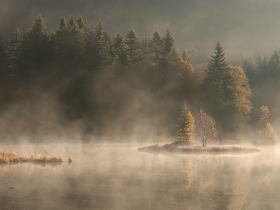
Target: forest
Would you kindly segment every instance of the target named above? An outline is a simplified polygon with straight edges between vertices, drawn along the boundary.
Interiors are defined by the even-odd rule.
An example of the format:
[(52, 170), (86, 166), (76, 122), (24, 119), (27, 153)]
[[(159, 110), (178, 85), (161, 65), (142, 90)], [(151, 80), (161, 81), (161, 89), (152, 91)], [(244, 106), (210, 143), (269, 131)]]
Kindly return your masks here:
[(112, 36), (103, 27), (99, 21), (94, 29), (89, 29), (86, 19), (81, 17), (68, 19), (62, 18), (58, 23), (56, 29), (47, 31), (43, 18), (39, 15), (29, 30), (23, 33), (16, 27), (13, 35), (6, 44), (0, 39), (0, 135), (15, 138), (19, 136), (79, 135), (136, 136), (144, 137), (151, 136), (176, 136), (176, 126), (177, 119), (180, 115), (181, 107), (185, 104), (194, 115), (202, 109), (215, 120), (219, 139), (241, 139), (254, 137), (257, 142), (259, 138), (259, 121), (263, 106), (267, 106), (271, 113), (270, 120), (273, 126), (277, 126), (279, 97), (278, 90), (278, 81), (280, 77), (280, 59), (279, 50), (275, 49), (270, 58), (263, 58), (260, 53), (256, 58), (241, 53), (237, 54), (235, 59), (227, 60), (226, 55), (222, 48), (222, 44), (217, 39), (217, 45), (213, 47), (213, 54), (209, 56), (209, 63), (197, 63), (195, 59), (196, 49), (191, 49), (177, 52), (174, 38), (169, 27), (163, 35), (156, 31), (150, 36), (139, 38), (135, 30), (131, 29), (124, 35), (119, 33)]

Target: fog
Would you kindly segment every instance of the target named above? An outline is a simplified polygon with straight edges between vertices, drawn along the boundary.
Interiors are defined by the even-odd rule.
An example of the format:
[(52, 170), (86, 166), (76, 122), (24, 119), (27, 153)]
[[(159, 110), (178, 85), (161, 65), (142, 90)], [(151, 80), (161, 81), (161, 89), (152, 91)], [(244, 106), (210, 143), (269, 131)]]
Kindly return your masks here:
[(162, 33), (169, 26), (173, 32), (176, 42), (177, 49), (181, 54), (184, 49), (195, 48), (198, 52), (197, 60), (200, 62), (207, 62), (213, 51), (213, 47), (217, 41), (223, 42), (224, 49), (229, 55), (234, 54), (238, 51), (242, 51), (248, 53), (250, 50), (256, 57), (259, 52), (265, 56), (269, 56), (275, 48), (279, 47), (279, 33), (280, 27), (278, 19), (280, 3), (276, 0), (248, 0), (244, 1), (240, 0), (229, 1), (215, 0), (210, 2), (206, 0), (188, 1), (179, 0), (175, 2), (171, 2), (166, 0), (136, 1), (127, 1), (123, 0), (113, 1), (89, 1), (87, 0), (78, 2), (73, 0), (63, 1), (50, 1), (46, 2), (42, 0), (35, 1), (31, 0), (16, 2), (6, 0), (2, 0), (1, 3), (0, 20), (1, 18), (0, 27), (1, 35), (5, 37), (5, 41), (7, 44), (7, 38), (11, 37), (13, 29), (17, 26), (24, 31), (28, 29), (35, 18), (40, 14), (44, 17), (46, 25), (48, 29), (53, 29), (57, 26), (58, 20), (62, 17), (68, 18), (71, 16), (76, 17), (81, 16), (87, 18), (90, 28), (93, 28), (98, 21), (101, 21), (106, 29), (110, 32), (111, 36), (115, 36), (119, 32), (125, 34), (129, 29), (134, 28), (140, 37), (144, 36), (151, 35), (157, 30)]
[[(280, 25), (279, 18), (280, 0), (178, 0), (174, 2), (163, 0), (137, 1), (133, 0), (86, 0), (82, 1), (66, 0), (24, 0), (20, 1), (0, 0), (0, 71), (0, 209), (156, 209), (279, 209), (279, 150), (279, 106), (280, 56), (279, 43)], [(138, 148), (152, 145), (158, 147), (169, 146), (178, 151), (183, 147), (194, 151), (189, 153), (185, 152), (147, 153)], [(64, 162), (36, 162), (33, 158), (42, 155), (49, 157), (62, 155)], [(215, 63), (213, 59), (220, 51), (220, 66), (226, 66), (218, 73), (211, 70)], [(214, 149), (230, 150), (235, 147), (241, 149), (244, 153), (207, 152)], [(14, 161), (11, 154), (19, 154), (31, 159), (27, 161)], [(188, 54), (184, 57), (183, 50), (196, 49), (196, 56)], [(207, 126), (202, 128), (198, 126), (201, 118)], [(4, 154), (10, 153), (10, 158), (5, 163)], [(252, 149), (254, 153), (246, 154), (246, 148)], [(198, 154), (195, 149), (207, 151)], [(67, 161), (70, 154), (74, 161)], [(208, 143), (202, 146), (205, 137)], [(209, 132), (200, 135), (201, 130)], [(179, 127), (182, 121), (185, 127)]]

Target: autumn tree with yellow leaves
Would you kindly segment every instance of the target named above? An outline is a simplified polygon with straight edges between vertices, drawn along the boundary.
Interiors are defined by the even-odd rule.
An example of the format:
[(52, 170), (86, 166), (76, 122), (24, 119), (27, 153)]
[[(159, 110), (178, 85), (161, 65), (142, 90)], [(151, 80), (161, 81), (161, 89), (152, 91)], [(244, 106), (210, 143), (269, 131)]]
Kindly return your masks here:
[(273, 128), (268, 120), (269, 115), (270, 117), (270, 112), (267, 106), (263, 106), (259, 109), (261, 109), (261, 115), (259, 119), (260, 131), (260, 135), (263, 139), (265, 141), (269, 141), (267, 140), (271, 139), (273, 132)]
[(188, 145), (192, 145), (192, 140), (194, 129), (194, 125), (195, 121), (193, 116), (188, 110), (186, 105), (183, 105), (181, 112), (181, 118), (178, 118), (178, 124), (176, 125), (179, 129), (178, 130), (178, 134), (177, 138), (175, 142), (179, 144)]

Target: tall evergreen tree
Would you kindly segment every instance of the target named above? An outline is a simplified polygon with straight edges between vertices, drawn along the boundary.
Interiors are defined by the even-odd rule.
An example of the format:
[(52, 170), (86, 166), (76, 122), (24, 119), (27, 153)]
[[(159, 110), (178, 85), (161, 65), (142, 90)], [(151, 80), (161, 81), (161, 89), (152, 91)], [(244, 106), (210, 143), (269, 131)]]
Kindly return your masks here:
[(126, 52), (128, 57), (128, 61), (133, 64), (135, 64), (142, 60), (141, 55), (141, 48), (140, 43), (138, 39), (138, 37), (136, 33), (132, 28), (126, 35), (125, 38)]
[(106, 37), (106, 33), (104, 32), (102, 23), (100, 21), (95, 28), (93, 35), (93, 45), (91, 50), (93, 62), (94, 68), (99, 68), (110, 63), (111, 59), (110, 50), (111, 50), (110, 45), (108, 42), (108, 37)]
[(63, 18), (61, 19), (57, 29), (56, 32), (56, 41), (57, 45), (58, 59), (59, 63), (63, 65), (73, 66), (79, 66), (83, 65), (83, 57), (85, 42), (86, 31), (82, 28), (80, 30), (80, 28), (77, 22), (76, 24), (74, 20), (72, 17), (67, 21)]
[(150, 45), (152, 60), (157, 63), (159, 63), (161, 61), (163, 52), (163, 41), (158, 31), (156, 31), (153, 35), (153, 36), (151, 40)]
[(256, 67), (258, 71), (258, 72), (262, 69), (263, 65), (263, 59), (261, 55), (259, 53), (256, 59)]
[(207, 104), (207, 108), (211, 114), (213, 116), (219, 121), (221, 126), (224, 119), (226, 124), (230, 125), (230, 120), (232, 121), (237, 112), (236, 99), (233, 90), (233, 78), (230, 72), (230, 69), (228, 65), (225, 61), (225, 54), (219, 42), (218, 42), (215, 49), (214, 53), (215, 53), (209, 61), (208, 68), (202, 84), (202, 92), (203, 100), (204, 104)]
[(146, 61), (150, 60), (150, 38), (148, 37), (143, 37), (140, 43), (141, 49), (141, 57), (142, 57), (144, 61)]
[(8, 68), (11, 76), (13, 76), (17, 74), (19, 74), (20, 64), (21, 64), (22, 52), (22, 40), (20, 37), (20, 32), (19, 28), (15, 28), (14, 33), (14, 39), (9, 39), (9, 45), (7, 51), (7, 56)]
[(23, 41), (23, 54), (25, 62), (26, 62), (30, 69), (28, 70), (38, 71), (46, 62), (46, 57), (48, 53), (48, 37), (45, 26), (44, 21), (41, 15), (39, 15), (36, 19), (33, 25), (28, 31), (25, 35)]
[(174, 39), (172, 34), (170, 28), (167, 28), (166, 33), (165, 32), (163, 39), (162, 37), (163, 43), (163, 54), (164, 56), (168, 55), (175, 46), (174, 43)]
[(278, 50), (274, 50), (274, 52), (271, 57), (269, 61), (268, 66), (269, 71), (273, 74), (276, 73), (277, 69), (279, 68), (280, 60), (280, 56), (278, 52), (276, 51)]
[(119, 64), (123, 66), (126, 66), (128, 62), (128, 60), (126, 52), (125, 45), (123, 39), (123, 37), (119, 32), (115, 38), (114, 37), (113, 46), (113, 50), (114, 54), (117, 58), (118, 65)]

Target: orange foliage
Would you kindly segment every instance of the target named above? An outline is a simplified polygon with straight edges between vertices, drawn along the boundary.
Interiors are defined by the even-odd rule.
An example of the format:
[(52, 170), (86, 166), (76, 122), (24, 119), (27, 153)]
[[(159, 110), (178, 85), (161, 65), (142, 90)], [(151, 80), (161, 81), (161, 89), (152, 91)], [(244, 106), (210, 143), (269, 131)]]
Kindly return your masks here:
[(249, 86), (248, 80), (242, 68), (238, 66), (235, 66), (229, 65), (231, 75), (232, 75), (234, 81), (234, 85), (233, 90), (236, 97), (236, 104), (238, 108), (240, 115), (246, 119), (250, 118), (249, 117), (249, 113), (251, 112), (252, 106), (250, 99), (249, 101), (249, 97), (251, 94), (251, 90)]
[(191, 75), (193, 72), (193, 68), (191, 64), (186, 61), (185, 61), (179, 56), (175, 54), (176, 55), (170, 55), (167, 59), (169, 64), (169, 68), (175, 69), (178, 77), (185, 77)]
[(259, 120), (260, 128), (260, 132), (261, 138), (262, 136), (265, 141), (271, 138), (274, 129), (273, 128), (268, 120), (268, 118), (270, 115), (270, 114), (269, 110), (267, 106), (263, 106), (259, 109), (261, 109), (262, 113)]

